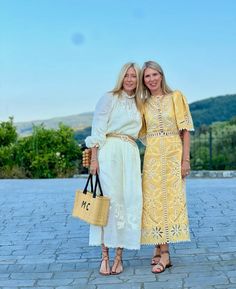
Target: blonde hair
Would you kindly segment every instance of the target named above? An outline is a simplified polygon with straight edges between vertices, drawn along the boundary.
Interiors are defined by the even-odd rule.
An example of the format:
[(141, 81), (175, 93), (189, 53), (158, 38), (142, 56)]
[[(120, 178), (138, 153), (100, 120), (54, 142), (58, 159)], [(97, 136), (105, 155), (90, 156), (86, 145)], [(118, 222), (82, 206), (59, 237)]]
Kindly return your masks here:
[(161, 67), (157, 62), (152, 61), (148, 61), (144, 63), (140, 74), (140, 90), (139, 94), (141, 98), (144, 102), (151, 96), (150, 90), (148, 89), (144, 83), (144, 73), (147, 68), (149, 68), (153, 69), (157, 71), (161, 74), (162, 78), (161, 84), (161, 88), (164, 94), (167, 94), (173, 92), (173, 90), (167, 85), (163, 69)]
[(140, 70), (139, 66), (135, 63), (131, 62), (127, 62), (129, 63), (124, 64), (119, 73), (115, 87), (109, 92), (113, 94), (114, 95), (118, 95), (116, 96), (120, 97), (123, 90), (123, 82), (126, 74), (129, 68), (133, 68), (135, 71), (137, 78), (137, 83), (136, 88), (134, 92), (136, 105), (139, 111), (143, 110), (142, 109), (142, 101), (140, 97), (139, 98), (140, 87), (139, 89), (140, 83)]

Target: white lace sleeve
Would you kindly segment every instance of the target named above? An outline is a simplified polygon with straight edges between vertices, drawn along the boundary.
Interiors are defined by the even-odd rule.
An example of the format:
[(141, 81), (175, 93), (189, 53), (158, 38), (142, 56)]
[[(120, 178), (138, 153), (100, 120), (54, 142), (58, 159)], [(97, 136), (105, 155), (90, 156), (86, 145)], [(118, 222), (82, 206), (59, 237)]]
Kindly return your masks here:
[(101, 97), (96, 106), (93, 119), (91, 136), (88, 136), (85, 140), (86, 146), (90, 148), (96, 146), (94, 145), (99, 145), (99, 147), (103, 146), (106, 140), (106, 136), (110, 114), (113, 106), (113, 99), (114, 97), (110, 94), (105, 94), (105, 95)]

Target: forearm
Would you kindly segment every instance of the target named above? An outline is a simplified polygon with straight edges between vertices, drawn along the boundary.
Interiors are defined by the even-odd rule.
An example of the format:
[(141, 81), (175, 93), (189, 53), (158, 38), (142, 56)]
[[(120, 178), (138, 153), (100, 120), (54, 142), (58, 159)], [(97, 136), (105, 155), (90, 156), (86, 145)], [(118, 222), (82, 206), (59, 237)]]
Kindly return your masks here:
[(185, 130), (183, 132), (183, 149), (182, 160), (185, 160), (190, 161), (190, 135), (189, 131)]
[(98, 149), (98, 147), (93, 147), (91, 148), (92, 152), (91, 157), (91, 162), (96, 161), (98, 161), (97, 155)]
[(98, 147), (95, 146), (90, 149), (92, 150), (91, 157), (90, 172), (90, 173), (94, 175), (98, 173), (99, 173), (99, 166), (97, 154), (98, 152)]

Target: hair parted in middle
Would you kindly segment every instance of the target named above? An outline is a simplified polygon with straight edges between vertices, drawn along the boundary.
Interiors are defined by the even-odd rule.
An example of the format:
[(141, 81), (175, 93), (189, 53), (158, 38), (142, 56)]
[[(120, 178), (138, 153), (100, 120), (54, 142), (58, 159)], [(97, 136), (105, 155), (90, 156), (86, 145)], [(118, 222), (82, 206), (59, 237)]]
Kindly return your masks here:
[(166, 94), (173, 92), (173, 90), (167, 85), (163, 69), (162, 68), (157, 62), (153, 61), (147, 61), (146, 63), (145, 61), (141, 70), (140, 77), (140, 94), (143, 101), (147, 100), (151, 95), (151, 94), (148, 88), (145, 86), (144, 81), (144, 73), (147, 68), (149, 68), (153, 69), (157, 71), (161, 74), (162, 77), (161, 86), (163, 93)]
[(119, 74), (117, 80), (115, 87), (109, 92), (113, 94), (114, 95), (121, 96), (121, 94), (123, 90), (123, 82), (126, 74), (129, 68), (134, 68), (137, 78), (137, 84), (136, 88), (134, 92), (136, 105), (139, 111), (140, 110), (141, 112), (142, 106), (142, 102), (140, 96), (139, 98), (139, 94), (140, 88), (139, 90), (140, 82), (140, 68), (137, 63), (131, 62), (127, 62), (129, 63), (124, 64), (121, 69)]

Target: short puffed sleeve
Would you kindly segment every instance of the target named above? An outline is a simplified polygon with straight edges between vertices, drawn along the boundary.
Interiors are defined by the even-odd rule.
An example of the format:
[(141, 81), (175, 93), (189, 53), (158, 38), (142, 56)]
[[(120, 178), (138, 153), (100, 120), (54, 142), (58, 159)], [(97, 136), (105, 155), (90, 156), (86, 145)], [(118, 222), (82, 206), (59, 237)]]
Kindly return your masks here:
[(177, 124), (177, 126), (179, 130), (183, 130), (194, 131), (194, 128), (192, 118), (186, 98), (180, 91), (174, 91), (173, 96), (174, 105), (175, 113)]
[(108, 125), (109, 120), (111, 111), (112, 111), (113, 103), (114, 98), (112, 94), (105, 94), (105, 95), (101, 97), (96, 106), (93, 119), (91, 136), (88, 136), (85, 140), (86, 146), (91, 148), (97, 145), (101, 147), (105, 144)]

